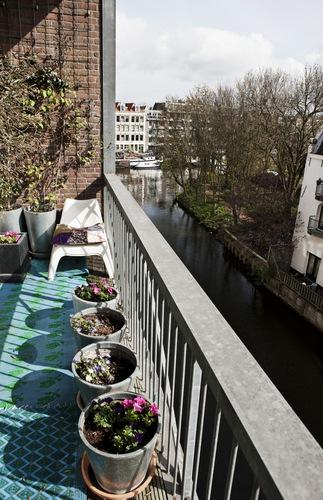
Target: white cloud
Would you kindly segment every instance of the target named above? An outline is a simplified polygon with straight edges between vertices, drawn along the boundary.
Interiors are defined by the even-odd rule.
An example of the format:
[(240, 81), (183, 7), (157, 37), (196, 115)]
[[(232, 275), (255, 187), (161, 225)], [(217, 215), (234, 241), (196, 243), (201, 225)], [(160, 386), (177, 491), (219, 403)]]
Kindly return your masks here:
[[(118, 72), (117, 89), (118, 99), (145, 101), (151, 103), (155, 100), (164, 99), (166, 95), (174, 95), (183, 96), (196, 85), (201, 84), (214, 85), (219, 82), (229, 83), (242, 76), (251, 69), (257, 69), (261, 67), (280, 67), (292, 72), (297, 72), (303, 69), (303, 63), (291, 57), (280, 59), (275, 57), (273, 44), (260, 33), (241, 34), (233, 32), (214, 28), (181, 26), (171, 31), (158, 30), (158, 23), (150, 24), (142, 18), (131, 18), (118, 11), (117, 22), (117, 66)], [(320, 54), (308, 54), (306, 63), (316, 62), (321, 58)]]

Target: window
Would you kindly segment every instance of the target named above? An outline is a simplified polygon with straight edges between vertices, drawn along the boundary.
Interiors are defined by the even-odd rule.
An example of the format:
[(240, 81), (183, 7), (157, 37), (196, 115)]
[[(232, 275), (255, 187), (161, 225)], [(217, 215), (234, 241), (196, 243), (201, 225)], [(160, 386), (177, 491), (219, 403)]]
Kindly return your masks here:
[(320, 206), (319, 216), (318, 225), (318, 229), (323, 230), (323, 205)]
[(127, 122), (129, 122), (129, 118), (127, 115), (125, 118), (126, 123)]
[(125, 140), (128, 141), (129, 141), (129, 135), (126, 135), (126, 136)]
[(120, 122), (120, 117), (118, 114), (116, 117), (116, 121), (119, 122)]
[(140, 141), (143, 141), (143, 135), (140, 135)]
[(134, 123), (135, 122), (135, 118), (133, 115), (131, 118), (131, 122)]
[(120, 135), (117, 135), (116, 138), (117, 141), (120, 141)]
[(315, 255), (309, 252), (308, 256), (308, 260), (306, 272), (306, 277), (307, 277), (313, 281), (316, 281), (320, 265), (321, 259)]

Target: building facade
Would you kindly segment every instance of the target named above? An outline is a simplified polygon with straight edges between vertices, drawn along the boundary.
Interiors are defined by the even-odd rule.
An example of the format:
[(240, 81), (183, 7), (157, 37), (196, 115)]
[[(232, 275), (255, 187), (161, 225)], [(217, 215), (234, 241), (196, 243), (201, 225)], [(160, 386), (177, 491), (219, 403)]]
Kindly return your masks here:
[(294, 250), (292, 258), (291, 267), (298, 272), (319, 286), (323, 287), (323, 266), (322, 262), (323, 258), (323, 130), (312, 147), (307, 156), (298, 210), (298, 216), (294, 233)]
[(158, 148), (162, 145), (163, 139), (163, 135), (162, 116), (165, 109), (165, 102), (156, 102), (152, 108), (148, 109), (146, 113), (147, 124), (147, 128), (148, 138), (147, 136), (148, 149), (155, 154), (158, 154)]
[(147, 106), (143, 105), (138, 105), (134, 103), (116, 103), (116, 151), (126, 151), (138, 153), (143, 153), (147, 151), (148, 147), (147, 140), (148, 134), (146, 116)]
[(125, 152), (144, 153), (149, 152), (156, 153), (160, 142), (159, 126), (161, 118), (165, 105), (164, 103), (156, 103), (150, 108), (145, 105), (140, 105), (133, 103), (126, 103), (116, 102), (116, 152)]

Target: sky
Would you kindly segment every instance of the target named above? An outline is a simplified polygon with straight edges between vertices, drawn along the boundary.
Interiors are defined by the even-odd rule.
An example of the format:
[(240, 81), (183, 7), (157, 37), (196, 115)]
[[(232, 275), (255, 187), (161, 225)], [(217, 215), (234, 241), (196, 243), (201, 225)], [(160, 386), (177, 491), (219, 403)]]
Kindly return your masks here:
[(217, 0), (117, 0), (117, 100), (152, 105), (156, 102), (165, 100), (166, 96), (183, 97), (196, 86), (206, 84), (213, 88), (220, 84), (232, 84), (249, 71), (267, 67), (280, 68), (296, 75), (303, 71), (305, 65), (323, 64), (323, 37), (322, 32), (323, 0)]

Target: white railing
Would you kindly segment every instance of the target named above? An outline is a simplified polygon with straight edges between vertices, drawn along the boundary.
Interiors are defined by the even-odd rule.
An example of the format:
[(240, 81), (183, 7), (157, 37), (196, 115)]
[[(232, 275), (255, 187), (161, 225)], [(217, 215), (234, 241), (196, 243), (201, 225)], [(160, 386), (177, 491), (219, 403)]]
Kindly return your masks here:
[(163, 412), (160, 463), (172, 477), (171, 493), (184, 499), (197, 498), (201, 500), (238, 498), (242, 499), (323, 499), (323, 451), (301, 422), (225, 320), (115, 174), (108, 174), (106, 178), (105, 217), (109, 234), (112, 239), (115, 264), (115, 275), (128, 321), (132, 344), (139, 357), (144, 389), (150, 397), (158, 402)]

